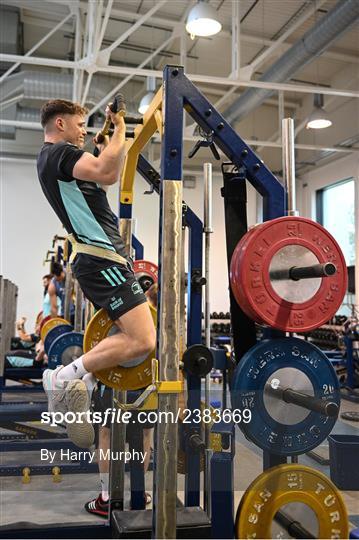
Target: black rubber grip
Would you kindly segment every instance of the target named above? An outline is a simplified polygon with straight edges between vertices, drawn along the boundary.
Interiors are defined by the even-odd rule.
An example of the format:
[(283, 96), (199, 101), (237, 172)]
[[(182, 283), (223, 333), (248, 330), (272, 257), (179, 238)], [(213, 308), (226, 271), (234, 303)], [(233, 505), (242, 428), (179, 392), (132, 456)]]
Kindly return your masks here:
[(121, 94), (117, 94), (115, 97), (113, 102), (110, 107), (111, 111), (115, 113), (122, 112), (126, 112), (126, 105), (124, 96)]

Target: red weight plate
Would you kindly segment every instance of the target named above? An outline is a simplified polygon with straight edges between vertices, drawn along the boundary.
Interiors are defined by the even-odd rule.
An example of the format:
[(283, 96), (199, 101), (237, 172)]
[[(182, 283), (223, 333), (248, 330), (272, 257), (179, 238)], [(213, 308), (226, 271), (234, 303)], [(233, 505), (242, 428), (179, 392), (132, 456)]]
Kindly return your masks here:
[[(231, 262), (231, 286), (236, 300), (247, 315), (262, 323), (284, 331), (297, 332), (306, 332), (319, 327), (330, 319), (340, 307), (347, 288), (347, 273), (344, 257), (336, 241), (321, 225), (305, 218), (297, 217), (282, 217), (262, 224), (249, 231), (236, 247)], [(323, 278), (312, 296), (301, 302), (286, 301), (274, 289), (269, 276), (269, 268), (274, 256), (286, 246), (298, 246), (314, 257), (318, 263), (333, 262), (338, 270), (335, 275)], [(299, 292), (303, 280), (294, 284)], [(295, 265), (306, 264), (298, 260)]]
[[(243, 308), (244, 302), (240, 301), (238, 297), (238, 293), (234, 284), (232, 284), (232, 262), (236, 268), (241, 265), (241, 259), (242, 255), (246, 252), (246, 247), (247, 243), (250, 239), (253, 232), (262, 224), (259, 224), (249, 230), (241, 239), (237, 245), (235, 250), (232, 256), (230, 274), (230, 282), (233, 293), (238, 303), (249, 318), (262, 325), (262, 320), (258, 316), (256, 312), (251, 309), (250, 305), (246, 302), (245, 309)], [(234, 257), (236, 257), (236, 262), (234, 262)]]
[(48, 316), (44, 318), (41, 322), (40, 327), (40, 333), (42, 328), (44, 325), (44, 324), (52, 318), (51, 315), (48, 315)]
[(141, 276), (145, 274), (151, 277), (155, 283), (158, 281), (158, 267), (154, 263), (144, 260), (135, 260), (133, 264), (133, 270), (136, 275), (140, 275)]

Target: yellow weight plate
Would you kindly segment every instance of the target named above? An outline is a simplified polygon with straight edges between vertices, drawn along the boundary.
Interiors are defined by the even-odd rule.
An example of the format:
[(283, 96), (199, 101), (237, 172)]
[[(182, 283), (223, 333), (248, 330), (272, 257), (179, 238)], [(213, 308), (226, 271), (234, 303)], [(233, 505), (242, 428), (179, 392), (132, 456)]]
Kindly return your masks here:
[(71, 326), (69, 322), (66, 320), (62, 318), (58, 317), (54, 317), (50, 319), (42, 326), (40, 333), (41, 339), (43, 341), (44, 341), (48, 332), (58, 325), (67, 325)]
[[(133, 361), (126, 363), (129, 367), (119, 366), (102, 370), (95, 373), (95, 375), (101, 382), (110, 387), (121, 390), (136, 390), (149, 385), (152, 381), (152, 360), (155, 356), (155, 350), (140, 363), (134, 366), (130, 366)], [(101, 341), (110, 335), (117, 328), (104, 309), (100, 309), (90, 321), (86, 328), (83, 346), (84, 354), (93, 348)], [(157, 310), (149, 305), (155, 327), (157, 323)]]
[(235, 537), (243, 539), (253, 538), (268, 539), (272, 538), (272, 524), (275, 514), (285, 505), (292, 503), (301, 503), (306, 505), (315, 513), (318, 523), (318, 533), (316, 537), (321, 539), (336, 538), (348, 538), (349, 532), (347, 512), (341, 494), (330, 480), (323, 474), (311, 468), (296, 464), (284, 464), (267, 470), (257, 477), (250, 485), (243, 496), (238, 509), (235, 524)]

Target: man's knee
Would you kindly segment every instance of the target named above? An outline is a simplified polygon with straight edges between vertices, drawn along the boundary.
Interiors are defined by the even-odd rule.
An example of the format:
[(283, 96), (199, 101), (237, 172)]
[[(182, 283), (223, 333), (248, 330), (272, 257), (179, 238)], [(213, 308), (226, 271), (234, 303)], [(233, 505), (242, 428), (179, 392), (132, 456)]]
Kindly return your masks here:
[(151, 331), (144, 335), (138, 343), (138, 351), (141, 356), (144, 355), (149, 354), (155, 349), (156, 345), (156, 335), (155, 331)]

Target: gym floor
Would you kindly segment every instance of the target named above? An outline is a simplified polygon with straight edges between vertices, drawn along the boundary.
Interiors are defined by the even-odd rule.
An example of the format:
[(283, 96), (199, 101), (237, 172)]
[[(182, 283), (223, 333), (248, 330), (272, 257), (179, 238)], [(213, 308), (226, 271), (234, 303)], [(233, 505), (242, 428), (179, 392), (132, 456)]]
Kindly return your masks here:
[[(88, 514), (84, 509), (84, 504), (99, 493), (99, 475), (94, 473), (62, 475), (62, 480), (58, 483), (53, 482), (52, 477), (43, 475), (31, 476), (30, 484), (23, 484), (20, 476), (1, 477), (1, 502), (2, 512), (1, 521), (2, 525), (8, 525), (15, 522), (27, 522), (45, 525), (78, 523), (103, 523), (102, 519)], [(246, 439), (240, 430), (236, 428), (236, 442), (234, 486), (235, 490), (235, 512), (244, 491), (249, 485), (262, 471), (262, 461), (260, 449)], [(10, 452), (1, 454), (1, 465), (10, 464), (29, 466), (33, 464), (39, 464), (39, 450), (30, 452)], [(347, 510), (350, 517), (351, 528), (359, 527), (359, 492), (353, 491), (342, 491)], [(359, 427), (357, 423), (339, 419), (332, 433), (349, 434), (359, 434)], [(329, 476), (330, 472), (329, 466), (322, 466), (308, 456), (299, 456), (299, 462), (319, 470)], [(341, 411), (359, 411), (359, 404), (342, 400)], [(329, 457), (328, 444), (325, 440), (316, 450), (324, 459)], [(184, 479), (183, 475), (178, 475), (178, 498), (183, 501)], [(125, 490), (126, 488), (125, 507), (129, 508), (130, 499), (129, 494), (129, 478), (126, 474)], [(146, 490), (152, 492), (152, 472), (148, 472), (146, 476)], [(6, 394), (4, 401), (19, 401), (19, 394)], [(36, 401), (42, 400), (41, 394), (35, 394)], [(9, 433), (2, 429), (0, 433)]]

